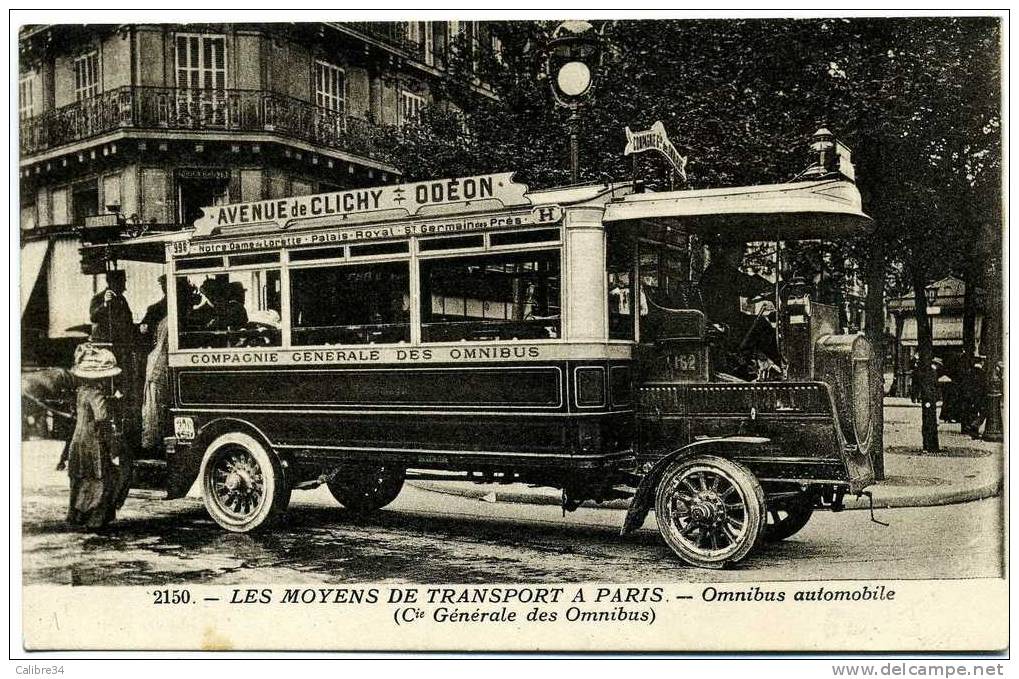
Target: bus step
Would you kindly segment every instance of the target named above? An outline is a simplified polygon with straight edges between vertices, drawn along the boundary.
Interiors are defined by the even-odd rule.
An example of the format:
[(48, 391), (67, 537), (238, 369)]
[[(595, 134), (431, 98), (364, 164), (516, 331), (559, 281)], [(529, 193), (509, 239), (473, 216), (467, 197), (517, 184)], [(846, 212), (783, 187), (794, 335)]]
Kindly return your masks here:
[(166, 460), (148, 459), (138, 459), (133, 462), (131, 488), (137, 489), (166, 490), (167, 464)]

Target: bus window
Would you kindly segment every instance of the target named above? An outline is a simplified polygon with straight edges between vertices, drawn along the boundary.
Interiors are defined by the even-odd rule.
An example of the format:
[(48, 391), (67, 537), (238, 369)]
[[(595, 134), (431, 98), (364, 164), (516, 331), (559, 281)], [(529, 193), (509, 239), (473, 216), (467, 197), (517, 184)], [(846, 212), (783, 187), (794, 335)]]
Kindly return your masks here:
[(409, 264), (405, 262), (383, 262), (379, 263), (291, 269), (291, 342), (297, 346), (410, 342), (409, 308)]
[(634, 242), (621, 235), (609, 232), (607, 240), (607, 266), (606, 270), (609, 316), (609, 339), (633, 340), (635, 336), (634, 297)]
[(429, 342), (474, 341), (479, 340), (550, 339), (561, 337), (560, 280), (560, 256), (559, 249), (533, 252), (421, 260), (422, 341)]
[(277, 346), (281, 345), (281, 279), (279, 269), (236, 271), (226, 273), (201, 273), (177, 276), (176, 285), (179, 348), (212, 348)]

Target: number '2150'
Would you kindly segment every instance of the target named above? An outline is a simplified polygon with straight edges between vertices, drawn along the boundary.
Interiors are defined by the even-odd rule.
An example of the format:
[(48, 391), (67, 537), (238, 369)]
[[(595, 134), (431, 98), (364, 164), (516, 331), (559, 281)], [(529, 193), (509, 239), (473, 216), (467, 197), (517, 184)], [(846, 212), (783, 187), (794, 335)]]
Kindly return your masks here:
[(181, 590), (177, 589), (164, 589), (162, 590), (156, 590), (152, 593), (154, 597), (153, 605), (170, 604), (185, 604), (190, 603), (191, 599), (190, 592), (185, 589)]

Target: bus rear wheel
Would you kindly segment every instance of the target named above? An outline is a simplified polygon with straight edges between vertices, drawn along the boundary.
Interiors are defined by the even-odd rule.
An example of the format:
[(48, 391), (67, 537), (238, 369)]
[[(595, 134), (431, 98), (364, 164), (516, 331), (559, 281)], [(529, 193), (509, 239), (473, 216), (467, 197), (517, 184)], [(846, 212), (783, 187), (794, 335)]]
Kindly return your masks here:
[(360, 465), (343, 468), (326, 483), (334, 498), (343, 506), (355, 512), (367, 512), (381, 509), (395, 500), (401, 491), (405, 480), (405, 468), (382, 465)]
[(679, 557), (691, 565), (708, 568), (723, 568), (744, 559), (760, 540), (765, 524), (765, 497), (762, 487), (750, 470), (736, 462), (716, 456), (698, 456), (675, 461), (663, 474), (657, 489), (655, 509), (658, 526), (665, 541)]
[(290, 491), (276, 456), (255, 439), (247, 434), (236, 432), (223, 435), (214, 440), (205, 451), (200, 472), (205, 507), (212, 518), (225, 530), (241, 533), (249, 532), (270, 524), (287, 508), (290, 498)]
[(811, 496), (804, 494), (774, 502), (769, 502), (768, 509), (768, 521), (764, 531), (763, 539), (767, 542), (778, 542), (789, 538), (806, 526), (814, 511)]

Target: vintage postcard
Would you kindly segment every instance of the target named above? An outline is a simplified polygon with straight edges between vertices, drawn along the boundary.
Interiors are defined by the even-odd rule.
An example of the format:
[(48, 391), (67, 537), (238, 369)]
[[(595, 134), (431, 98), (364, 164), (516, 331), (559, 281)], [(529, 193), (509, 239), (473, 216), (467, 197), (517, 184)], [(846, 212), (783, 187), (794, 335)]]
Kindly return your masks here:
[(20, 293), (20, 460), (21, 612), (21, 652), (201, 650), (263, 651), (1001, 653), (1008, 649), (1006, 498), (1002, 53), (1008, 22), (998, 13), (927, 16), (525, 16), (375, 14), (142, 16), (45, 23), (15, 13)]

